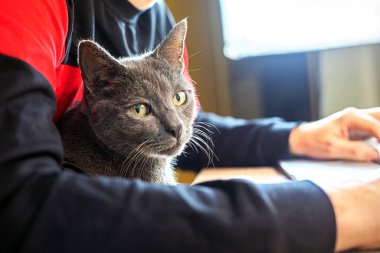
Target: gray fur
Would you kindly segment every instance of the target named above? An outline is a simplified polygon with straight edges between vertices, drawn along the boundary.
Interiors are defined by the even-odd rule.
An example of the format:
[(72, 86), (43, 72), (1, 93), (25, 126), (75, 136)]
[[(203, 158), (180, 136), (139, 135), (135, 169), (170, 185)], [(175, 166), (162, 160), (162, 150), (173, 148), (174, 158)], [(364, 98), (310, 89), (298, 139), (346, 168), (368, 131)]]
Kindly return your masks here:
[[(175, 184), (175, 178), (171, 163), (176, 155), (180, 154), (193, 133), (192, 125), (195, 115), (195, 92), (191, 84), (183, 79), (183, 72), (184, 66), (182, 58), (187, 27), (187, 21), (183, 20), (176, 25), (166, 39), (153, 51), (140, 56), (116, 59), (94, 42), (88, 41), (82, 41), (79, 46), (79, 62), (84, 82), (84, 98), (81, 103), (64, 114), (57, 124), (63, 140), (65, 156), (65, 163), (71, 165), (87, 174), (96, 175), (116, 176), (130, 178), (139, 178), (145, 181), (167, 184)], [(132, 110), (132, 106), (139, 103), (148, 104), (151, 108), (151, 113), (144, 117), (137, 116)], [(174, 105), (173, 98), (178, 91), (185, 91), (187, 99), (183, 105)]]

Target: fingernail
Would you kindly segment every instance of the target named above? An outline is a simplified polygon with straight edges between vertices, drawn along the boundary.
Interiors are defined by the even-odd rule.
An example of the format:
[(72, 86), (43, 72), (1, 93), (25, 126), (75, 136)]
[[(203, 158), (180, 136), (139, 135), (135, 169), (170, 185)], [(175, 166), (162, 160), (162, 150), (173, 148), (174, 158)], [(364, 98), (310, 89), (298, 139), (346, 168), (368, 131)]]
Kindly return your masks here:
[(376, 147), (372, 146), (372, 148), (370, 149), (368, 149), (368, 153), (367, 153), (369, 158), (373, 161), (378, 161), (380, 160), (379, 158), (380, 146)]
[(374, 157), (373, 161), (375, 161), (379, 163), (380, 163), (380, 143), (375, 143), (377, 144), (371, 144), (372, 149), (376, 155), (374, 153)]

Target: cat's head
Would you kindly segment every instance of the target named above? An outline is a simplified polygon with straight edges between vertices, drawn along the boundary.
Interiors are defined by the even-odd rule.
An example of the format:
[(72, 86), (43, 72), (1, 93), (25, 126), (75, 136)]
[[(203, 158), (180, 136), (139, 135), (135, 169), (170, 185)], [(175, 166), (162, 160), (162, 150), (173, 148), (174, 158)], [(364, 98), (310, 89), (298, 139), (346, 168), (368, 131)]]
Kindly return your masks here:
[(192, 134), (192, 124), (196, 114), (195, 101), (195, 92), (193, 86), (183, 78), (184, 64), (183, 56), (184, 44), (187, 28), (187, 21), (183, 20), (177, 24), (163, 42), (153, 51), (139, 56), (116, 59), (94, 42), (88, 41), (82, 41), (79, 46), (79, 63), (85, 87), (84, 96), (85, 103), (88, 114), (90, 125), (96, 135), (108, 148), (121, 154), (126, 154), (133, 151), (146, 156), (171, 156), (178, 155), (183, 149), (185, 144), (190, 138)]

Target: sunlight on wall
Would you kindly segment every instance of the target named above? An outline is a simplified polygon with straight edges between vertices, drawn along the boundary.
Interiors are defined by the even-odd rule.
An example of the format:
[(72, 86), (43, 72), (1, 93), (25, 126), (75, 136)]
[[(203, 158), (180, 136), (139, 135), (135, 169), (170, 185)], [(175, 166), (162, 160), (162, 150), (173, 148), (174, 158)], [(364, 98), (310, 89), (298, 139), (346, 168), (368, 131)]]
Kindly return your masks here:
[(321, 85), (320, 90), (320, 116), (326, 116), (343, 108), (352, 106), (360, 108), (364, 108), (380, 106), (380, 44), (375, 45), (324, 51), (320, 54), (320, 81)]
[(273, 0), (220, 0), (222, 14), (224, 45), (224, 52), (227, 57), (234, 59), (251, 56), (297, 52), (376, 43), (380, 41), (380, 0)]

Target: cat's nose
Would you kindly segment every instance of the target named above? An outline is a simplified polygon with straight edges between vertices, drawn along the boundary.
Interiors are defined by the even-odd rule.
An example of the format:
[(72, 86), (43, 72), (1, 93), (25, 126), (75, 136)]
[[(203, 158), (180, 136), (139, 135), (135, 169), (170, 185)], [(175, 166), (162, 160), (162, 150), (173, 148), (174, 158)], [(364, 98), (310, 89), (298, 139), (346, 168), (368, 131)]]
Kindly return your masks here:
[(170, 135), (174, 137), (178, 140), (180, 137), (182, 133), (182, 124), (180, 124), (176, 126), (169, 126), (166, 128), (166, 132), (170, 134)]

